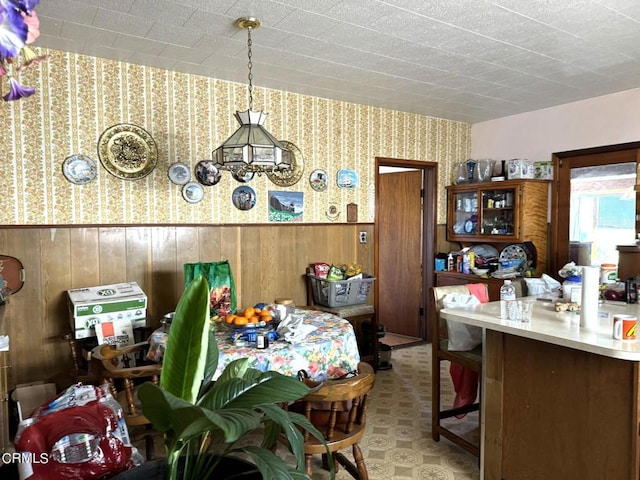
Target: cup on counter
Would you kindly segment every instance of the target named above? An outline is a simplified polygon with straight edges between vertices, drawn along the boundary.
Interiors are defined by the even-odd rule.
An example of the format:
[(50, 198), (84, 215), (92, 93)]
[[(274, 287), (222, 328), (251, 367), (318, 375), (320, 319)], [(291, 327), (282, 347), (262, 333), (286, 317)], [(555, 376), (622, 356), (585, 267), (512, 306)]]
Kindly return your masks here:
[(521, 310), (521, 322), (526, 323), (530, 323), (532, 319), (532, 315), (535, 303), (535, 300), (521, 300), (522, 305)]
[(532, 318), (532, 314), (535, 302), (535, 300), (517, 300), (508, 302), (507, 307), (507, 311), (508, 319), (512, 321), (516, 321), (524, 323), (530, 323)]
[(613, 317), (613, 338), (619, 340), (636, 340), (637, 319), (636, 315), (626, 314), (615, 314)]

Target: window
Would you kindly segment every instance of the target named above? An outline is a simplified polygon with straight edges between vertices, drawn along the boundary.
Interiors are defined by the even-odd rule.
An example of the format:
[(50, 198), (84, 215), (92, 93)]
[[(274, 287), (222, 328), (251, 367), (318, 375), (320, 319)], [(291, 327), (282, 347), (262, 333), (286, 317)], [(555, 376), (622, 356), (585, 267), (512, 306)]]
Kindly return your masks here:
[(575, 245), (581, 246), (580, 255), (571, 259), (583, 265), (599, 265), (603, 263), (618, 263), (618, 253), (615, 245), (633, 243), (635, 236), (635, 199), (636, 171), (634, 162), (618, 164), (571, 168), (571, 180), (569, 241)]

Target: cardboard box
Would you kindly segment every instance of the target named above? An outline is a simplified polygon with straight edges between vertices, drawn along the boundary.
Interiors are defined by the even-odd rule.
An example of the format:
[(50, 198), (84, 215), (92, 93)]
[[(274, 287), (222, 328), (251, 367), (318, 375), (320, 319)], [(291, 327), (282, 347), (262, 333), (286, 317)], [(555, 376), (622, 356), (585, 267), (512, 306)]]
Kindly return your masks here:
[(534, 173), (533, 162), (527, 159), (510, 159), (506, 161), (507, 175), (507, 179), (521, 179), (534, 178)]
[(553, 180), (554, 166), (553, 161), (538, 161), (533, 163), (534, 169), (534, 178), (538, 179), (542, 179)]
[(71, 324), (76, 339), (80, 339), (95, 336), (95, 325), (102, 322), (126, 319), (131, 320), (133, 328), (146, 326), (146, 317), (147, 299), (146, 295), (134, 281), (126, 283), (67, 290)]
[[(99, 345), (105, 344), (114, 345), (116, 349), (121, 349), (127, 346), (135, 345), (132, 321), (125, 319), (111, 321), (103, 321), (95, 326)], [(127, 354), (118, 358), (117, 368), (128, 368), (136, 366), (135, 357), (133, 354)]]
[(25, 384), (18, 384), (12, 395), (13, 402), (16, 402), (19, 420), (21, 421), (32, 416), (33, 411), (55, 396), (56, 394), (56, 387), (54, 383), (46, 383), (41, 381)]

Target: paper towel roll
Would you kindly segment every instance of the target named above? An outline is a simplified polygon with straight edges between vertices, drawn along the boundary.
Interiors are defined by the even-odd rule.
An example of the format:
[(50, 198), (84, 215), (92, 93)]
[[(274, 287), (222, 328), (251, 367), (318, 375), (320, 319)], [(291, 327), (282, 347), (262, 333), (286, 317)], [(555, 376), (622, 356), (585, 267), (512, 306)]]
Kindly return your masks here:
[(600, 267), (584, 266), (582, 273), (582, 293), (580, 317), (580, 327), (587, 329), (596, 329), (598, 325), (598, 310), (599, 288)]

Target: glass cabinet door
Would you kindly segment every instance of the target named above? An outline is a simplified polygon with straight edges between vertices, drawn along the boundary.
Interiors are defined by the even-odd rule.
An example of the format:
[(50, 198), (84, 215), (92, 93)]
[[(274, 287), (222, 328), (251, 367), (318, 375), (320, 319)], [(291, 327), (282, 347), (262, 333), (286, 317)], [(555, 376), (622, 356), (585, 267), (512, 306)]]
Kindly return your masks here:
[(463, 192), (455, 193), (453, 198), (454, 214), (452, 232), (455, 235), (469, 235), (478, 233), (478, 191), (467, 191)]
[(502, 189), (484, 190), (481, 192), (482, 198), (482, 217), (480, 235), (515, 235), (515, 209), (516, 191), (514, 187), (510, 189)]

